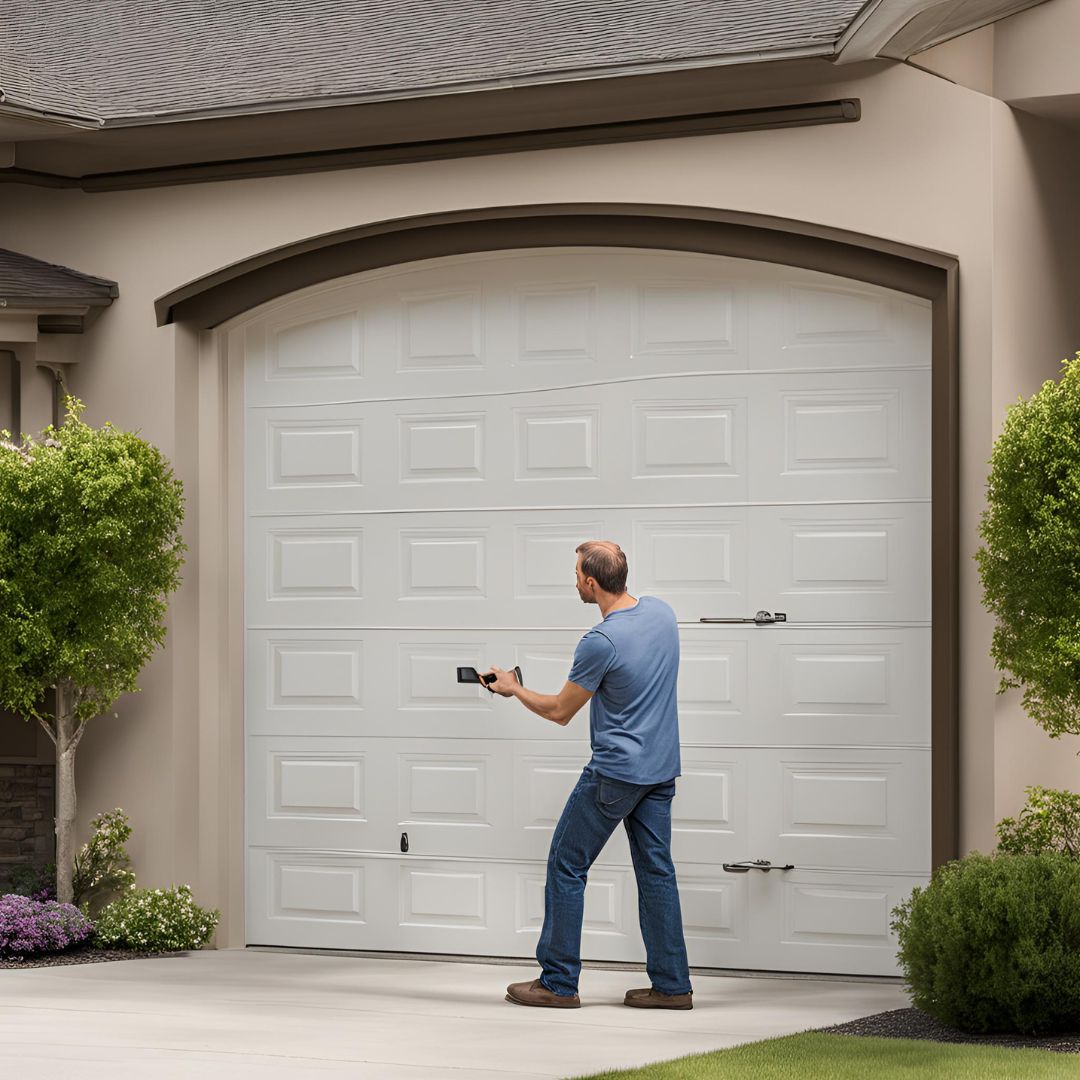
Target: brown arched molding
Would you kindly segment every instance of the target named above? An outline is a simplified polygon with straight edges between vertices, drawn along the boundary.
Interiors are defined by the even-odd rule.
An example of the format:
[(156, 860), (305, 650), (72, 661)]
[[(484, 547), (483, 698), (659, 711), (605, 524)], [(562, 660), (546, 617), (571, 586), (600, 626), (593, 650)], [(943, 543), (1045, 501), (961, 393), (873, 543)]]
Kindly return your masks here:
[(181, 321), (194, 329), (208, 329), (272, 299), (324, 281), (382, 267), (435, 257), (520, 248), (587, 246), (646, 248), (711, 254), (796, 266), (894, 289), (932, 301), (932, 858), (935, 866), (959, 854), (959, 789), (958, 416), (958, 261), (951, 255), (801, 221), (699, 207), (627, 204), (562, 204), (556, 205), (498, 207), (389, 220), (318, 236), (257, 255), (174, 290), (156, 302), (158, 325)]

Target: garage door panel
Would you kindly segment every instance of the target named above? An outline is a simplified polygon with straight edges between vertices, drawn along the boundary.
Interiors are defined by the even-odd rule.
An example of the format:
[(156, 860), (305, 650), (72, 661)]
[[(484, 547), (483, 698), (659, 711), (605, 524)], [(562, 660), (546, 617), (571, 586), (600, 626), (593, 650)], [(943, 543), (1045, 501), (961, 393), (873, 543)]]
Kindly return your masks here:
[(929, 442), (925, 430), (925, 417), (929, 415), (929, 380), (925, 371), (886, 371), (761, 377), (758, 411), (750, 433), (750, 498), (757, 501), (815, 501), (831, 499), (865, 499), (870, 500), (928, 498), (930, 494)]
[(748, 424), (747, 397), (757, 384), (744, 376), (622, 382), (540, 394), (414, 399), (251, 410), (246, 449), (250, 462), (248, 497), (251, 512), (343, 512), (507, 506), (601, 505), (605, 503), (738, 502), (748, 498), (747, 452)]
[(784, 611), (792, 622), (930, 622), (930, 505), (922, 502), (907, 504), (874, 504), (756, 508), (753, 520), (756, 531), (750, 585), (756, 603), (771, 611)]
[(700, 376), (619, 383), (529, 395), (440, 398), (252, 410), (246, 450), (252, 463), (248, 495), (251, 512), (346, 512), (505, 506), (767, 502), (811, 502), (830, 499), (909, 499), (930, 497), (929, 448), (921, 427), (929, 405), (926, 371), (849, 374)]
[(752, 842), (758, 854), (747, 856), (800, 867), (893, 871), (915, 874), (929, 872), (930, 830), (929, 752), (924, 750), (772, 749), (752, 751), (755, 771), (752, 781), (757, 798), (752, 828)]
[(790, 623), (768, 626), (682, 626), (679, 683), (680, 732), (684, 744), (752, 745), (874, 745), (930, 747), (930, 714), (929, 630), (925, 628), (844, 630), (840, 628), (802, 629)]
[[(929, 621), (929, 507), (928, 503), (825, 506), (608, 510), (585, 519), (569, 511), (279, 517), (250, 519), (248, 534), (250, 586), (246, 602), (251, 623), (266, 626), (577, 626), (589, 623), (573, 583), (574, 550), (578, 524), (597, 526), (626, 549), (632, 570), (630, 589), (667, 600), (683, 622), (708, 617), (745, 617), (762, 607), (786, 612), (791, 622)], [(560, 560), (565, 566), (563, 584), (558, 581)]]
[(833, 276), (784, 270), (781, 281), (755, 290), (751, 310), (751, 331), (754, 342), (752, 367), (772, 369), (906, 367), (927, 364), (926, 343), (931, 337), (931, 305), (927, 301)]
[(557, 252), (486, 253), (461, 259), (451, 284), (438, 261), (389, 268), (335, 285), (323, 285), (284, 302), (246, 327), (244, 346), (253, 363), (248, 398), (254, 405), (391, 395), (412, 382), (432, 394), (539, 389), (591, 377), (639, 377), (667, 369), (682, 371), (925, 365), (930, 303), (876, 287), (794, 268), (762, 267), (740, 259), (628, 250), (617, 253), (570, 247)]
[(897, 941), (890, 927), (892, 909), (908, 898), (913, 888), (925, 885), (927, 877), (864, 873), (815, 872), (797, 870), (782, 874), (750, 872), (750, 901), (763, 918), (751, 966), (784, 970), (794, 970), (895, 976)]
[(247, 780), (249, 801), (248, 838), (251, 843), (279, 845), (301, 849), (327, 847), (350, 851), (376, 850), (387, 846), (390, 836), (382, 808), (388, 793), (379, 773), (379, 753), (362, 739), (326, 738), (315, 742), (305, 738), (251, 737), (248, 742), (249, 763)]

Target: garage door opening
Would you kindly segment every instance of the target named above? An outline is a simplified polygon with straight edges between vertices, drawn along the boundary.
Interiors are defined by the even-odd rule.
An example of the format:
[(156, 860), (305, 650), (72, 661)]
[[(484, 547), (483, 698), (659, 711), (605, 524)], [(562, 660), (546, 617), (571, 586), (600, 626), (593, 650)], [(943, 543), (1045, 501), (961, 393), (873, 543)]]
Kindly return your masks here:
[[(247, 940), (250, 944), (523, 957), (533, 954), (543, 915), (544, 863), (552, 828), (589, 751), (585, 714), (563, 730), (455, 678), (457, 666), (521, 665), (532, 687), (551, 693), (563, 684), (577, 639), (599, 616), (574, 591), (574, 549), (584, 538), (611, 537), (629, 554), (631, 592), (659, 596), (674, 606), (681, 623), (680, 719), (683, 761), (672, 839), (693, 966), (891, 975), (896, 971), (888, 912), (930, 873), (931, 709), (931, 302), (905, 294), (812, 271), (721, 256), (629, 249), (524, 249), (432, 259), (325, 283), (273, 302), (231, 324), (243, 351), (245, 414)], [(643, 961), (630, 852), (617, 832), (590, 874), (581, 949), (585, 959)], [(722, 865), (756, 858), (794, 870), (730, 874)], [(701, 621), (752, 617), (759, 609), (786, 614), (784, 623)]]

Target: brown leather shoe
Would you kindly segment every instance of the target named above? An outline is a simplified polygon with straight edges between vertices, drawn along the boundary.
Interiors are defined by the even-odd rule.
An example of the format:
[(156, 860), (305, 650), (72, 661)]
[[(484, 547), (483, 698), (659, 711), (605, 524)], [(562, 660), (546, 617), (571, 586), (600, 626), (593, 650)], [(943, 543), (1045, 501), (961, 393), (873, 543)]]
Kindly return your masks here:
[(624, 1005), (637, 1008), (689, 1010), (693, 1008), (692, 997), (692, 991), (685, 994), (675, 995), (667, 995), (659, 992), (652, 988), (627, 990), (624, 1000)]
[(528, 982), (523, 982), (511, 984), (507, 987), (506, 1000), (520, 1005), (556, 1008), (581, 1008), (579, 995), (567, 996), (555, 994), (542, 985), (539, 979)]

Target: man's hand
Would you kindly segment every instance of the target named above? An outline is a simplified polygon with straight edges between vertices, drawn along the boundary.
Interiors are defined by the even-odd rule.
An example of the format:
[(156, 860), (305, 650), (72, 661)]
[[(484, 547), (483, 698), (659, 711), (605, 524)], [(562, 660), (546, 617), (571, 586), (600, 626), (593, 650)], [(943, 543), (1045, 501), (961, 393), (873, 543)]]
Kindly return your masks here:
[(493, 666), (486, 674), (496, 674), (496, 679), (487, 685), (489, 690), (504, 697), (516, 697), (529, 711), (564, 727), (587, 701), (594, 695), (575, 683), (567, 681), (558, 695), (541, 694), (523, 687), (517, 681), (513, 673)]
[(514, 688), (519, 685), (513, 673), (493, 666), (488, 672), (483, 673), (483, 675), (496, 674), (496, 679), (486, 685), (489, 690), (504, 697), (514, 697)]

